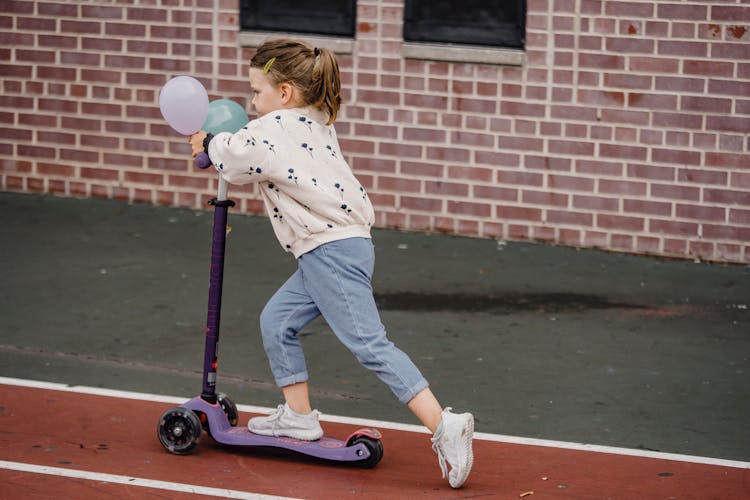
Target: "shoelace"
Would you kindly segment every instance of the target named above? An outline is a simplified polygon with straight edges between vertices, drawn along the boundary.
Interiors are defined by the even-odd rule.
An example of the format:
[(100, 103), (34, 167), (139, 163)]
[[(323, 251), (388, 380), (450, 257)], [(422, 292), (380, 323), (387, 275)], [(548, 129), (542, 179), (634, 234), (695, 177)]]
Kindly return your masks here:
[(448, 475), (448, 469), (446, 461), (442, 448), (438, 442), (434, 442), (432, 446), (433, 450), (437, 453), (439, 459), (439, 463), (442, 473), (442, 477), (445, 479)]

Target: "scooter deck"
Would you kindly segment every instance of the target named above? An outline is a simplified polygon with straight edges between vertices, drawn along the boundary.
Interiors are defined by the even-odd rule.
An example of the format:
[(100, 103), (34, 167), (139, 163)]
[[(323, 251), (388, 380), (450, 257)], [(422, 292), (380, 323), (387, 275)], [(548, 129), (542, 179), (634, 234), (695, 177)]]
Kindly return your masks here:
[[(264, 436), (250, 432), (246, 427), (231, 427), (223, 410), (218, 403), (210, 404), (198, 396), (182, 405), (183, 407), (206, 415), (211, 435), (214, 440), (223, 444), (241, 446), (274, 447), (281, 448), (328, 460), (355, 462), (365, 460), (371, 456), (370, 450), (363, 443), (357, 443), (351, 446), (347, 446), (347, 441), (330, 438), (325, 436), (315, 441), (306, 441), (285, 437)], [(379, 433), (373, 429), (363, 429), (354, 433), (350, 438), (359, 434), (380, 438)], [(377, 436), (372, 435), (377, 432)]]

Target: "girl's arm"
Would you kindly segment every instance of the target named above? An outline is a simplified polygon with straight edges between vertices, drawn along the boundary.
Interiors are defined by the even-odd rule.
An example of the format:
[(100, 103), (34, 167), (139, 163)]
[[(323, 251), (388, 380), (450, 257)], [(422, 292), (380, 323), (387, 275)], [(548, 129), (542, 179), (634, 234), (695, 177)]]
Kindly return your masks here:
[(264, 171), (269, 150), (266, 144), (254, 137), (253, 132), (256, 128), (252, 122), (235, 134), (225, 133), (220, 133), (214, 136), (203, 131), (200, 131), (189, 138), (192, 148), (193, 157), (205, 150), (214, 166), (230, 184), (245, 184), (264, 181), (268, 178)]

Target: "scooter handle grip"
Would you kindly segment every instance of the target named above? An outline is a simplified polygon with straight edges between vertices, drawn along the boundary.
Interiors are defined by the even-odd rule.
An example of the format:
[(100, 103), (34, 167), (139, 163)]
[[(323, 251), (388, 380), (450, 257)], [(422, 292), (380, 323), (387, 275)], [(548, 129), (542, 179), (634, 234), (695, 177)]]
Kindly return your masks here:
[(195, 158), (194, 162), (197, 167), (201, 169), (205, 169), (209, 167), (211, 163), (209, 156), (204, 152), (200, 152)]

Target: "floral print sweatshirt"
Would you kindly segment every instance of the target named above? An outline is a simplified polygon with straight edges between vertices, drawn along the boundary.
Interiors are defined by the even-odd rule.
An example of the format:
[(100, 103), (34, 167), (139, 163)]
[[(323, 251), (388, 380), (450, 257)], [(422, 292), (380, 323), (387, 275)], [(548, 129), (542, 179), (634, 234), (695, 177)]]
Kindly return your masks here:
[(370, 229), (374, 221), (374, 210), (365, 190), (357, 180), (341, 152), (334, 127), (325, 123), (327, 119), (322, 112), (311, 108), (276, 110), (250, 122), (235, 134), (219, 133), (208, 144), (208, 154), (213, 164), (228, 183), (235, 184), (258, 183), (263, 200), (275, 233), (282, 247), (297, 258), (327, 242), (354, 237), (370, 238)]

